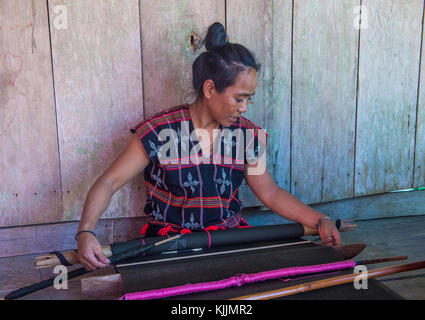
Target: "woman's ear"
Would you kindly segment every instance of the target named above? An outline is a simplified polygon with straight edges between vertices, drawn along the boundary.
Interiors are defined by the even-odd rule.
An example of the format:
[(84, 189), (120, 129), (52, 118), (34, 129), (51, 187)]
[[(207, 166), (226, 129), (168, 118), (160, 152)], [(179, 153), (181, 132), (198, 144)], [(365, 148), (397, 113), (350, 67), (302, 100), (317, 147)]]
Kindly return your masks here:
[(215, 87), (214, 82), (210, 79), (206, 79), (208, 80), (204, 81), (203, 88), (204, 97), (208, 99), (210, 99), (211, 98), (215, 91)]

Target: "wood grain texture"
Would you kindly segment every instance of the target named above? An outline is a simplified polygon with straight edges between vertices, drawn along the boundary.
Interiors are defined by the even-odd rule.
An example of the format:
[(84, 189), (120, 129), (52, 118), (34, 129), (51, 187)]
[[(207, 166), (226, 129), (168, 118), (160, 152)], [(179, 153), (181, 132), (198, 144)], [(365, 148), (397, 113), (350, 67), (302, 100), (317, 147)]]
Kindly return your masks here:
[[(248, 106), (248, 111), (243, 115), (248, 119), (265, 130), (270, 134), (268, 130), (273, 130), (274, 109), (273, 102), (273, 1), (269, 0), (265, 1), (259, 1), (227, 0), (227, 32), (229, 36), (229, 41), (233, 43), (239, 43), (245, 46), (254, 56), (257, 62), (261, 64), (261, 68), (258, 78), (258, 83), (254, 99), (254, 104)], [(244, 180), (240, 188), (240, 197), (244, 206), (257, 206), (262, 204), (255, 196)], [(268, 147), (267, 154), (267, 168), (272, 167), (270, 154), (271, 150)]]
[(100, 297), (109, 296), (113, 296), (115, 299), (124, 293), (122, 285), (122, 281), (120, 273), (113, 273), (108, 275), (96, 276), (85, 277), (81, 279), (81, 294), (88, 296)]
[(425, 120), (425, 59), (424, 55), (425, 51), (424, 44), (424, 34), (422, 34), (422, 38), (421, 65), (419, 89), (417, 111), (416, 126), (415, 149), (415, 162), (413, 183), (413, 187), (424, 187), (425, 185)]
[[(78, 222), (68, 222), (64, 223), (57, 223), (40, 225), (22, 226), (11, 228), (4, 228), (0, 229), (0, 243), (3, 243), (0, 247), (0, 257), (15, 256), (36, 253), (43, 253), (47, 252), (73, 250), (77, 248), (77, 244), (75, 240), (75, 235), (78, 229)], [(101, 219), (97, 224), (94, 230), (99, 241), (103, 245), (107, 245), (113, 242), (113, 237), (114, 221), (110, 219)]]
[(225, 17), (225, 4), (224, 0), (211, 1), (205, 0), (192, 1), (184, 0), (163, 0), (159, 1), (141, 0), (140, 5), (143, 61), (143, 74), (145, 117), (148, 117), (166, 108), (185, 103), (191, 103), (195, 98), (194, 91), (192, 87), (192, 65), (197, 56), (203, 52), (204, 48), (193, 53), (188, 41), (190, 35), (192, 31), (198, 34), (203, 41), (208, 28), (211, 24), (217, 21), (224, 23)]
[(292, 41), (292, 1), (273, 0), (273, 61), (272, 65), (273, 79), (273, 99), (270, 108), (273, 108), (273, 117), (270, 122), (268, 129), (269, 136), (268, 147), (269, 170), (278, 185), (282, 188), (288, 191), (290, 190), (290, 160), (291, 152), (290, 148), (291, 124), (291, 84), (292, 80), (291, 73)]
[(414, 191), (410, 192), (394, 192), (372, 195), (350, 199), (347, 199), (314, 205), (313, 208), (318, 211), (329, 216), (333, 219), (352, 219), (361, 220), (387, 218), (394, 217), (407, 216), (424, 215), (425, 211), (425, 191)]
[(0, 227), (29, 224), (45, 223), (61, 219), (62, 206), (55, 110), (49, 39), (47, 10), (45, 1), (9, 0), (1, 0), (0, 5), (0, 178)]
[(147, 221), (147, 216), (142, 217), (126, 218), (120, 218), (114, 219), (113, 242), (122, 242), (142, 237), (141, 236), (140, 231)]
[[(345, 220), (349, 220), (356, 219), (356, 225), (358, 220), (363, 220), (415, 216), (424, 216), (425, 212), (425, 191), (413, 191), (411, 192), (393, 192), (387, 193), (334, 201), (318, 204), (311, 205), (312, 208), (324, 214), (329, 216), (334, 220), (338, 219)], [(249, 224), (254, 226), (284, 224), (292, 222), (271, 211), (265, 211), (261, 212), (252, 210), (246, 213), (244, 217)], [(394, 235), (390, 232), (387, 232), (388, 235)], [(385, 227), (381, 230), (385, 233)], [(392, 221), (387, 219), (382, 221)]]
[(421, 34), (422, 29), (423, 1), (402, 1), (364, 0), (363, 5), (367, 11), (367, 29), (361, 31), (357, 129), (355, 196), (378, 193), (411, 187), (413, 183), (413, 170), (414, 142)]
[[(139, 11), (138, 0), (76, 1), (68, 2), (64, 7), (67, 23), (67, 28), (59, 28), (57, 20), (62, 17), (55, 12), (57, 5), (63, 5), (63, 1), (49, 0), (51, 24), (53, 65), (58, 121), (58, 129), (64, 202), (63, 220), (78, 220), (88, 191), (98, 177), (106, 170), (108, 166), (125, 148), (131, 137), (129, 129), (143, 117)], [(143, 214), (144, 197), (143, 188), (143, 180), (140, 176), (114, 194), (110, 205), (102, 217), (123, 217)]]
[(294, 14), (293, 58), (293, 87), (292, 108), (293, 112), (292, 125), (292, 169), (291, 192), (302, 201), (310, 204), (352, 197), (353, 192), (354, 150), (358, 33), (353, 24), (353, 8), (360, 3), (356, 0), (330, 1), (307, 0), (309, 1), (295, 1)]

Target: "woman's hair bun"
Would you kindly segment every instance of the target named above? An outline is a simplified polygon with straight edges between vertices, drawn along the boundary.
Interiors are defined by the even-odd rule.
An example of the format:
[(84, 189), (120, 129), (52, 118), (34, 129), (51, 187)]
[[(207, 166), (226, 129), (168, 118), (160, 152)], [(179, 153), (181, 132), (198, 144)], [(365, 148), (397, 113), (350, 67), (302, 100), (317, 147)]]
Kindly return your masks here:
[(193, 86), (196, 93), (199, 97), (203, 97), (203, 86), (206, 80), (210, 79), (214, 82), (215, 90), (220, 94), (235, 83), (239, 75), (239, 73), (249, 68), (253, 68), (259, 73), (260, 65), (256, 63), (255, 57), (247, 48), (240, 44), (228, 42), (228, 37), (222, 24), (218, 22), (214, 22), (208, 29), (204, 42), (207, 50), (199, 55), (192, 64)]
[(227, 42), (227, 34), (226, 34), (224, 26), (220, 23), (218, 22), (214, 22), (208, 29), (207, 36), (206, 34), (205, 41), (205, 48), (209, 51), (215, 48), (224, 46)]

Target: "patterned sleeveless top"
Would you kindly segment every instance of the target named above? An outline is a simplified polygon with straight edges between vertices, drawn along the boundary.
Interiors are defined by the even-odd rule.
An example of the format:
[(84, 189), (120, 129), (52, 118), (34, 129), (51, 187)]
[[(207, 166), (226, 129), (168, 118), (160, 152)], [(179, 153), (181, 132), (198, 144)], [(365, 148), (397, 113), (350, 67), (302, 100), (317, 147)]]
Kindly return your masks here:
[(228, 228), (238, 227), (242, 219), (239, 214), (243, 207), (238, 195), (238, 190), (244, 177), (245, 164), (250, 162), (265, 154), (267, 135), (262, 129), (243, 117), (228, 127), (219, 126), (212, 150), (209, 154), (204, 154), (198, 140), (187, 105), (180, 105), (160, 112), (141, 122), (132, 128), (131, 132), (138, 135), (151, 161), (144, 171), (147, 195), (144, 211), (150, 220), (157, 223), (195, 230), (200, 230), (210, 226), (224, 226)]

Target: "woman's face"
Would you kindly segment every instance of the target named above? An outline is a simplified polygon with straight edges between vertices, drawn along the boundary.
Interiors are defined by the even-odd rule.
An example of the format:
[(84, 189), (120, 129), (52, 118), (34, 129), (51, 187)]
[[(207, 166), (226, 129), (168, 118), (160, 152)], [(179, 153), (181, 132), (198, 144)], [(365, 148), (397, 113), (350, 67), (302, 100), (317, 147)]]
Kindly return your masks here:
[(239, 74), (235, 84), (229, 87), (224, 92), (219, 93), (213, 90), (210, 101), (210, 111), (215, 120), (225, 127), (229, 126), (234, 122), (238, 121), (238, 119), (243, 113), (247, 111), (248, 105), (252, 100), (252, 97), (255, 93), (258, 82), (258, 78), (256, 70), (252, 68), (249, 68), (239, 73)]

